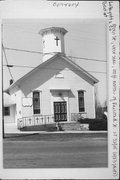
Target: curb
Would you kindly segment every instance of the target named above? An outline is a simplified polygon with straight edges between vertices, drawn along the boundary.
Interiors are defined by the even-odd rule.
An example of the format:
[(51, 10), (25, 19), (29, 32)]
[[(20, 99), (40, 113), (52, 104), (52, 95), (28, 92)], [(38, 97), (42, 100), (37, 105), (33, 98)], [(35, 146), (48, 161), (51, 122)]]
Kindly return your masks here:
[(16, 132), (8, 133), (10, 132), (6, 133), (5, 134), (5, 135), (10, 134), (8, 135), (12, 134), (10, 135), (15, 134), (21, 135), (24, 134), (71, 134), (69, 133), (78, 134), (76, 133), (81, 134), (97, 134), (95, 133), (100, 134), (106, 133), (107, 135), (108, 131), (56, 131), (52, 132), (40, 131), (30, 131), (32, 132), (28, 131), (30, 132)]

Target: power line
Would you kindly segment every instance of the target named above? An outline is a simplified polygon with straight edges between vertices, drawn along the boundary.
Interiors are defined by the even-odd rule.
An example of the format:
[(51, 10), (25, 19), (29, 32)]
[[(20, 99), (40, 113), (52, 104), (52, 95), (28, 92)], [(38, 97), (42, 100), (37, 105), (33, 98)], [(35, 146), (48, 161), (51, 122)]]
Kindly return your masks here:
[[(36, 35), (39, 35), (39, 33), (36, 33), (31, 31), (27, 31), (23, 29), (20, 29), (20, 27), (14, 27), (16, 30), (16, 28), (20, 30), (19, 31), (12, 29), (11, 31), (14, 32), (12, 31), (19, 33), (17, 32), (22, 33), (20, 32), (24, 33)], [(9, 30), (10, 32), (10, 27), (11, 28), (10, 26)], [(5, 28), (6, 28), (6, 27), (5, 26)], [(12, 28), (13, 28), (13, 27), (12, 26)]]
[(107, 74), (107, 72), (94, 71), (87, 71), (93, 73), (98, 73)]
[[(95, 40), (96, 41), (96, 45), (97, 44), (104, 47), (104, 43), (99, 42), (99, 40), (94, 38), (91, 38), (91, 36), (89, 37), (82, 37), (78, 35), (72, 34), (71, 33), (70, 38), (68, 41), (70, 40), (71, 41), (80, 41), (80, 39), (86, 39), (86, 38), (92, 41), (93, 41), (93, 44)], [(32, 31), (27, 31), (24, 29), (20, 27), (22, 26), (18, 26), (16, 27), (14, 26), (14, 28), (16, 29), (19, 29), (19, 31), (15, 30), (13, 29), (12, 31), (16, 32), (20, 32), (20, 31), (24, 33), (29, 33), (35, 35), (39, 35), (39, 32), (36, 33)], [(85, 33), (89, 34), (87, 33), (91, 34), (93, 32), (79, 31), (79, 34), (81, 32), (87, 34)], [(52, 24), (51, 26), (53, 26)], [(13, 27), (10, 27), (12, 28), (13, 28)], [(77, 38), (74, 38), (75, 37)]]
[[(12, 31), (19, 33), (23, 32), (29, 34), (39, 35), (39, 32), (38, 34), (39, 30), (38, 32), (25, 30), (24, 28), (21, 28), (21, 26), (15, 26), (17, 27), (13, 26), (15, 27), (10, 26), (9, 25), (9, 29), (7, 29), (8, 27), (7, 25), (5, 28), (5, 29), (10, 31), (14, 32)], [(3, 24), (5, 25), (7, 24)], [(19, 32), (18, 30), (19, 28)], [(10, 30), (10, 28), (11, 28), (11, 29)], [(13, 30), (13, 28), (14, 28), (14, 29)]]
[(83, 59), (88, 61), (92, 61), (103, 62), (107, 62), (105, 60), (101, 60), (93, 59), (82, 57), (76, 57), (72, 56), (68, 56), (66, 57), (78, 59)]
[[(104, 44), (102, 45), (101, 41), (100, 43), (99, 40), (95, 39), (96, 38), (87, 37), (83, 37), (76, 35), (70, 35), (70, 39), (69, 40), (81, 41), (79, 40), (82, 39), (86, 39), (86, 38), (93, 41), (96, 41), (96, 43), (101, 44), (102, 47)], [(31, 31), (25, 31), (21, 29), (22, 30), (16, 31), (14, 29), (14, 32), (19, 32), (20, 31), (24, 33), (29, 33), (34, 35), (38, 35), (39, 37), (39, 33), (29, 32)]]
[(10, 50), (23, 52), (32, 53), (40, 54), (44, 55), (49, 54), (55, 54), (53, 52), (49, 53), (44, 53), (39, 51), (35, 51), (23, 49), (12, 48), (4, 47), (6, 50)]
[(4, 65), (2, 66), (10, 67), (14, 67), (27, 68), (36, 68), (32, 66), (30, 66), (18, 65)]
[[(16, 65), (4, 65), (2, 66), (12, 67), (25, 68), (37, 68), (32, 66)], [(94, 71), (88, 71), (86, 72), (97, 73), (101, 73), (106, 74), (106, 72)], [(44, 69), (57, 70), (61, 70), (63, 69), (55, 68), (42, 68)], [(63, 70), (69, 71), (69, 69), (65, 69)], [(78, 70), (73, 70), (76, 71), (80, 71)]]
[(7, 50), (19, 51), (24, 52), (33, 53), (44, 54), (42, 52), (36, 51), (26, 50), (13, 48), (3, 47)]
[(92, 41), (96, 41), (96, 43), (103, 45), (104, 45), (104, 42), (100, 42), (100, 41), (101, 40), (90, 37), (87, 37), (76, 35), (69, 35), (69, 39), (67, 40), (72, 40), (70, 39), (74, 40), (79, 41), (82, 39), (85, 40), (86, 39)]
[[(96, 42), (98, 41), (94, 42), (95, 40), (93, 39), (87, 38), (81, 38), (80, 39), (76, 38), (71, 38), (67, 41), (81, 41), (79, 40), (82, 39), (85, 41), (87, 39), (87, 44), (88, 42), (89, 44), (88, 39), (91, 41), (90, 43), (94, 44), (93, 43), (98, 45), (102, 47), (106, 46), (105, 45), (104, 43)], [(92, 42), (92, 41), (93, 41), (93, 42)]]
[[(45, 53), (38, 51), (34, 51), (23, 49), (19, 49), (15, 48), (3, 47), (7, 50), (10, 50), (23, 52), (32, 53), (43, 54), (41, 55), (50, 54), (55, 54), (53, 53)], [(103, 60), (93, 59), (82, 57), (77, 57), (66, 55), (66, 57), (78, 59), (83, 59), (89, 61), (93, 61), (102, 62), (106, 62), (106, 60)]]
[(9, 72), (10, 75), (14, 82), (14, 79), (11, 72), (10, 67), (8, 63), (7, 57), (5, 51), (3, 44), (2, 43), (2, 48), (6, 62)]
[[(10, 70), (11, 67), (28, 68), (36, 68), (32, 66), (15, 65), (12, 65), (8, 64), (7, 57), (5, 51), (5, 49), (10, 50), (24, 52), (30, 53), (34, 53), (43, 54), (41, 55), (46, 54), (54, 54), (52, 53), (43, 53), (39, 51), (34, 51), (21, 49), (13, 48), (4, 47), (2, 43), (2, 46), (6, 62), (7, 65), (2, 65), (8, 67), (9, 72), (12, 79), (14, 80), (14, 79)], [(68, 56), (66, 57), (78, 59), (83, 59), (89, 61), (106, 62), (105, 60), (100, 60), (87, 58), (79, 57)], [(94, 71), (89, 71), (87, 72), (95, 73), (99, 73), (106, 74), (106, 72)], [(62, 69), (57, 69), (53, 68), (56, 70), (60, 70)], [(51, 69), (49, 68), (43, 68), (46, 69)]]
[(14, 65), (9, 65), (8, 62), (5, 50), (3, 45), (2, 43), (2, 48), (6, 62), (7, 65), (6, 65), (8, 68), (9, 73), (11, 77), (11, 78), (15, 84), (19, 87), (19, 85), (17, 85), (16, 81), (15, 81), (11, 72), (10, 67), (14, 67)]
[[(16, 24), (16, 26), (14, 23), (10, 23), (8, 24), (4, 23), (4, 25), (9, 25), (9, 31), (11, 27), (12, 28), (12, 31), (18, 32), (22, 31), (23, 32), (33, 34), (38, 34), (34, 32), (36, 31), (29, 31), (23, 28), (21, 28), (21, 26)], [(94, 34), (94, 32), (86, 31), (85, 30), (83, 31), (79, 30), (81, 29), (75, 28), (75, 31), (81, 33), (79, 32), (89, 34)], [(52, 24), (48, 26), (52, 27), (54, 25)], [(4, 27), (7, 28), (8, 28), (8, 26)], [(103, 34), (102, 32), (101, 34)], [(13, 26), (13, 25), (14, 25), (15, 26)], [(66, 26), (66, 28), (67, 28), (67, 27)], [(14, 29), (13, 30), (13, 28), (14, 28)], [(15, 31), (15, 29), (16, 29), (16, 30)], [(19, 30), (20, 31), (18, 31), (18, 30)], [(38, 29), (38, 31), (39, 31), (39, 30)], [(11, 25), (12, 25), (12, 26), (11, 26)]]

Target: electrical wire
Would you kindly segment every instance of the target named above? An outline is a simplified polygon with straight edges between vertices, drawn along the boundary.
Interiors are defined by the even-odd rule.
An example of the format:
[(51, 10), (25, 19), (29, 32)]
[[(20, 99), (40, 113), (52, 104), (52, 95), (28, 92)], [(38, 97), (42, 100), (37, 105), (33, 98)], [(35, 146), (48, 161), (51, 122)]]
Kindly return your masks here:
[[(29, 31), (23, 28), (20, 27), (22, 26), (18, 25), (16, 27), (16, 25), (12, 23), (8, 24), (3, 23), (5, 24), (3, 25), (15, 25), (13, 26), (9, 26), (9, 31), (11, 27), (12, 29), (12, 31), (18, 32), (22, 31), (23, 32), (32, 34), (36, 35), (40, 35), (39, 34), (32, 31)], [(75, 27), (75, 31), (79, 33), (82, 32), (80, 33), (90, 34), (91, 36), (91, 33), (94, 34), (94, 32), (86, 31), (81, 31), (80, 29), (76, 28)], [(53, 24), (50, 24), (52, 25), (48, 25), (51, 27), (53, 27)], [(8, 28), (8, 26), (4, 27), (7, 28)], [(103, 34), (102, 32), (101, 34)], [(73, 34), (72, 36), (74, 36)], [(13, 28), (14, 28), (14, 29), (13, 30)], [(15, 31), (15, 29), (16, 29), (16, 30)]]
[[(35, 53), (44, 55), (49, 54), (55, 54), (53, 53), (45, 53), (38, 51), (33, 51), (24, 49), (20, 49), (14, 48), (4, 47), (4, 49), (9, 50), (17, 51), (31, 53)], [(92, 61), (103, 62), (107, 62), (104, 60), (93, 59), (82, 57), (78, 57), (66, 55), (66, 57), (78, 59), (83, 59), (88, 61)]]
[[(7, 66), (11, 67), (24, 68), (35, 68), (37, 67), (30, 66), (16, 65), (2, 65), (5, 66), (9, 67)], [(55, 68), (43, 68), (41, 69), (54, 70), (61, 70), (63, 69)], [(106, 72), (94, 71), (88, 71), (86, 72), (97, 73), (101, 73), (106, 74)], [(65, 69), (63, 70), (69, 71), (69, 69)], [(78, 70), (72, 70), (75, 71), (80, 71)]]
[(2, 43), (2, 48), (6, 62), (8, 69), (10, 75), (13, 81), (14, 81), (14, 79), (10, 69), (10, 66), (9, 66), (6, 54), (3, 44)]
[[(29, 50), (19, 49), (13, 48), (3, 47), (3, 49), (5, 49), (9, 50), (18, 51), (30, 53), (38, 53), (43, 55), (44, 54), (54, 54), (52, 53), (43, 53), (39, 51), (33, 51)], [(10, 65), (9, 66), (8, 61), (5, 61), (7, 62), (7, 65), (3, 65), (3, 66), (7, 66), (9, 70), (10, 74), (13, 80), (13, 77), (10, 70), (10, 67), (14, 67), (27, 68), (36, 68), (32, 66), (17, 65), (12, 64), (14, 65)], [(81, 57), (67, 56), (69, 58), (81, 59), (89, 61), (105, 62), (107, 62), (105, 60), (101, 60), (86, 58)], [(106, 72), (94, 71), (89, 71), (87, 72), (97, 73), (101, 73), (106, 74)], [(4, 51), (4, 52), (6, 59), (7, 60), (6, 53), (5, 55), (5, 50)], [(53, 68), (56, 70), (62, 70), (60, 69), (59, 69)], [(50, 69), (50, 68), (43, 68), (46, 69)], [(51, 70), (52, 69), (53, 69), (52, 67)]]
[(78, 59), (82, 59), (87, 61), (91, 61), (104, 62), (106, 63), (106, 61), (104, 60), (90, 59), (91, 58), (80, 57), (68, 56), (67, 54), (67, 57), (72, 58)]
[[(6, 54), (5, 49), (8, 50), (18, 51), (23, 52), (31, 53), (35, 53), (43, 55), (48, 54), (54, 54), (52, 53), (43, 53), (39, 51), (33, 51), (24, 49), (20, 49), (14, 48), (4, 47), (2, 43), (2, 47), (4, 54), (6, 62), (6, 65), (2, 65), (8, 67), (9, 73), (14, 82), (15, 82), (15, 81), (11, 72), (10, 67), (26, 68), (36, 68), (32, 66), (14, 65), (15, 64), (12, 65), (8, 64), (8, 62)], [(77, 57), (66, 55), (68, 58), (81, 59), (88, 61), (92, 61), (103, 62), (107, 62), (104, 60), (93, 59), (81, 57)], [(89, 71), (87, 72), (95, 73), (99, 73), (106, 74), (106, 72), (94, 71)], [(52, 69), (56, 70), (60, 70), (62, 69), (50, 68), (43, 68), (46, 69), (51, 69), (54, 70)]]
[(36, 68), (32, 66), (19, 65), (12, 65), (14, 64), (10, 65), (5, 65), (5, 64), (2, 66), (11, 67), (16, 67), (20, 68), (18, 67), (23, 68)]

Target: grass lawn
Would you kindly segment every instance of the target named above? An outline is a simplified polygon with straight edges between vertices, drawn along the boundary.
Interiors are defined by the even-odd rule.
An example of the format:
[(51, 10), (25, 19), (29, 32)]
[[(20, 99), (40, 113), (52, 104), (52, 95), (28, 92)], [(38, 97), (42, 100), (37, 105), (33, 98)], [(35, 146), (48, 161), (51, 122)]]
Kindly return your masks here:
[(4, 139), (3, 144), (3, 151), (4, 153), (3, 158), (4, 164), (4, 168), (83, 168), (96, 167), (94, 168), (101, 167), (107, 167), (107, 160), (108, 162), (107, 154), (108, 156), (107, 147), (107, 135), (105, 134), (78, 134), (80, 133), (73, 134), (69, 133), (65, 134), (64, 133), (56, 134), (53, 133), (49, 134), (45, 134), (23, 135), (14, 135), (10, 137), (9, 136)]

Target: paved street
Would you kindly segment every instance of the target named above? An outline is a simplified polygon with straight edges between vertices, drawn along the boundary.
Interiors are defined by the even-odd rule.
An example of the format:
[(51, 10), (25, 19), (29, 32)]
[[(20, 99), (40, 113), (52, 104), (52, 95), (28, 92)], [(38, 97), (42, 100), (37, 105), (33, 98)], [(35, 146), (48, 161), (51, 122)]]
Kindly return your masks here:
[(8, 137), (4, 139), (4, 147), (3, 145), (4, 153), (4, 168), (77, 168), (100, 167), (107, 167), (107, 135), (106, 133), (102, 134), (78, 134), (80, 133), (73, 134), (69, 133), (65, 134), (64, 133), (56, 134), (52, 133), (51, 134), (47, 134), (25, 135), (17, 136), (13, 135), (13, 137)]

